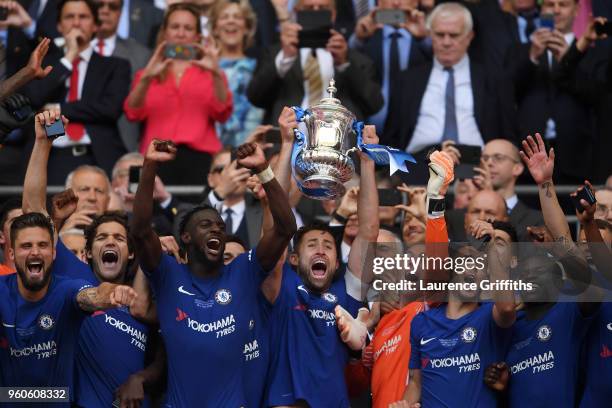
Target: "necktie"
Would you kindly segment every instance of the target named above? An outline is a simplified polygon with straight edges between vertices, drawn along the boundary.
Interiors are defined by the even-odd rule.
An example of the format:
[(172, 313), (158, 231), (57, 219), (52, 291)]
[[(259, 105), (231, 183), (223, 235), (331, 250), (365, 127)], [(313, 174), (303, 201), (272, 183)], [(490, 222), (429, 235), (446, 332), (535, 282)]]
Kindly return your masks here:
[(455, 90), (454, 71), (452, 67), (443, 69), (448, 73), (448, 78), (446, 87), (445, 102), (445, 120), (442, 140), (450, 140), (458, 142), (458, 133), (455, 102)]
[(226, 215), (225, 221), (226, 233), (229, 234), (233, 234), (233, 221), (232, 217), (233, 211), (231, 208), (227, 208), (224, 212)]
[(105, 44), (103, 39), (98, 39), (98, 53), (103, 56), (104, 56), (104, 48)]
[(354, 4), (355, 6), (355, 20), (357, 20), (366, 15), (369, 11), (369, 0), (355, 0)]
[[(79, 68), (80, 57), (77, 57), (72, 61), (73, 67), (70, 79), (70, 84), (68, 98), (68, 102), (73, 102), (78, 100)], [(67, 134), (69, 138), (73, 141), (77, 141), (81, 139), (85, 133), (84, 125), (80, 123), (70, 122), (67, 127)]]
[(304, 78), (307, 82), (309, 98), (308, 99), (309, 106), (313, 106), (319, 103), (319, 102), (322, 97), (322, 81), (320, 73), (320, 69), (318, 61), (313, 49), (313, 52), (309, 53), (304, 67)]
[(400, 90), (399, 86), (400, 78), (400, 72), (401, 70), (399, 58), (399, 47), (398, 39), (401, 35), (395, 30), (390, 36), (391, 40), (390, 44), (389, 61), (389, 70), (388, 93), (387, 115), (385, 123), (385, 131), (390, 127), (390, 118), (392, 117), (391, 112), (396, 112), (397, 110), (400, 99)]

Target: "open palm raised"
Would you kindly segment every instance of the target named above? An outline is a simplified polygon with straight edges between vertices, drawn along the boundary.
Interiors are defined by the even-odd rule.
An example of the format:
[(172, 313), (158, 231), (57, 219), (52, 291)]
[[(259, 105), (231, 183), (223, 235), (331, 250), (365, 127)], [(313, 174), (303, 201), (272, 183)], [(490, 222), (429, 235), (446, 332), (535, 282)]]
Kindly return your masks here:
[(527, 167), (535, 182), (539, 185), (547, 181), (551, 181), (553, 175), (555, 154), (552, 147), (547, 155), (546, 150), (541, 134), (536, 133), (536, 141), (530, 134), (522, 143), (523, 150), (519, 152), (520, 156)]

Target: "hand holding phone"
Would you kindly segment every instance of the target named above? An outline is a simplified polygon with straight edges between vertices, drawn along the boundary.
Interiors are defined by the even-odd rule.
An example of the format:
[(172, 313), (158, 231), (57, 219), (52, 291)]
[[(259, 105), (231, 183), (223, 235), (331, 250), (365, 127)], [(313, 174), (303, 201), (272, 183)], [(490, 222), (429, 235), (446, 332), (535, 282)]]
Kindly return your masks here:
[(542, 28), (546, 28), (552, 31), (555, 27), (554, 14), (549, 13), (545, 13), (540, 15), (540, 27)]
[(186, 60), (193, 60), (197, 59), (198, 55), (198, 49), (194, 45), (188, 44), (166, 44), (164, 51), (164, 57), (169, 59)]
[(161, 141), (160, 140), (156, 140), (155, 142), (154, 140), (155, 149), (156, 151), (169, 153), (171, 152), (170, 150), (171, 148), (176, 150), (176, 146), (173, 142), (169, 140), (165, 140)]
[(379, 24), (388, 25), (398, 27), (406, 22), (406, 14), (404, 10), (398, 9), (380, 9), (376, 10), (374, 18), (376, 23)]
[(65, 129), (62, 120), (57, 120), (51, 124), (45, 124), (45, 132), (47, 136), (48, 139), (53, 140), (57, 138), (58, 137), (65, 135)]
[(578, 213), (582, 213), (585, 209), (581, 203), (581, 200), (585, 200), (590, 207), (597, 202), (593, 191), (590, 184), (585, 184), (579, 187), (577, 191), (569, 195)]
[(612, 36), (612, 23), (608, 21), (604, 22), (598, 21), (596, 21), (594, 26), (597, 36), (600, 36), (605, 35)]

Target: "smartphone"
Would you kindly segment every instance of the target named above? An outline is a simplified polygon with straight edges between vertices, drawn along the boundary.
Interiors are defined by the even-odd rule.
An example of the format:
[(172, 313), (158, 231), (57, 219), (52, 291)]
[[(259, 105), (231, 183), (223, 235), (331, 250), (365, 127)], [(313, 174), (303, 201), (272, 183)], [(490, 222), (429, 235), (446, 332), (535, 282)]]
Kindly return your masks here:
[(399, 190), (395, 189), (378, 189), (379, 205), (380, 207), (387, 206), (394, 206), (402, 203), (402, 194)]
[(8, 8), (6, 7), (0, 7), (0, 21), (4, 21), (7, 20), (8, 16)]
[(171, 141), (158, 141), (160, 142), (155, 142), (155, 150), (161, 152), (169, 152), (170, 150), (171, 145), (172, 147), (176, 147), (176, 145)]
[(540, 27), (543, 28), (547, 28), (551, 30), (554, 30), (555, 26), (554, 17), (554, 15), (549, 13), (545, 13), (540, 15)]
[(597, 35), (601, 35), (606, 34), (610, 36), (612, 36), (612, 22), (608, 22), (604, 23), (596, 22), (595, 25), (595, 30)]
[(406, 15), (405, 11), (398, 9), (381, 9), (376, 11), (375, 16), (375, 22), (378, 24), (388, 25), (395, 26), (399, 26), (406, 21)]
[(583, 199), (590, 205), (596, 204), (596, 199), (594, 194), (591, 188), (587, 185), (583, 185), (577, 192), (576, 196), (570, 196), (575, 208), (580, 212), (584, 211), (584, 207), (580, 204), (580, 200)]
[(472, 247), (478, 251), (482, 252), (486, 250), (487, 245), (491, 240), (491, 236), (489, 235), (485, 235), (479, 239), (476, 238), (470, 234), (468, 234), (468, 242)]
[(455, 177), (460, 180), (473, 178), (476, 174), (473, 167), (477, 167), (480, 163), (481, 151), (481, 146), (465, 145), (460, 144), (455, 146), (459, 151), (461, 155), (460, 164), (455, 167)]
[(167, 58), (181, 60), (192, 60), (197, 59), (198, 49), (193, 45), (185, 44), (187, 45), (175, 44), (167, 44), (164, 49), (164, 57)]
[(55, 122), (49, 125), (45, 125), (45, 133), (46, 131), (47, 138), (52, 139), (65, 135), (65, 129), (62, 120), (56, 120)]
[(297, 12), (297, 23), (301, 25), (302, 27), (298, 34), (298, 48), (325, 48), (331, 35), (332, 24), (331, 11), (329, 10), (306, 10)]
[(129, 177), (128, 192), (133, 194), (136, 193), (138, 186), (140, 178), (140, 174), (142, 169), (142, 166), (130, 166), (129, 169)]
[(264, 140), (266, 143), (279, 144), (282, 142), (281, 136), (280, 129), (279, 127), (274, 127), (266, 132), (264, 135)]

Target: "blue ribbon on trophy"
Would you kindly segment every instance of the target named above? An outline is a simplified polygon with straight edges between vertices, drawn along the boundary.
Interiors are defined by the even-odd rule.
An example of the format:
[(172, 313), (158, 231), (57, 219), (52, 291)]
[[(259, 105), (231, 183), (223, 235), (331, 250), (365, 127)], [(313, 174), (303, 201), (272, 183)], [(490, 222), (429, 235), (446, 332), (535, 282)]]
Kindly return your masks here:
[[(345, 189), (344, 185), (353, 175), (355, 168), (353, 161), (348, 154), (353, 151), (361, 151), (367, 154), (377, 165), (389, 165), (391, 176), (398, 170), (408, 172), (405, 161), (417, 162), (409, 153), (383, 145), (363, 143), (363, 134), (364, 123), (355, 120), (355, 115), (342, 105), (334, 95), (337, 91), (333, 78), (327, 89), (329, 96), (322, 99), (320, 103), (305, 110), (298, 107), (292, 108), (295, 113), (297, 122), (305, 123), (308, 131), (308, 137), (298, 129), (294, 129), (295, 140), (292, 151), (291, 163), (293, 176), (301, 192), (311, 198), (323, 200), (328, 199), (333, 199), (344, 194)], [(356, 146), (351, 147), (347, 134), (353, 131), (357, 138)]]

